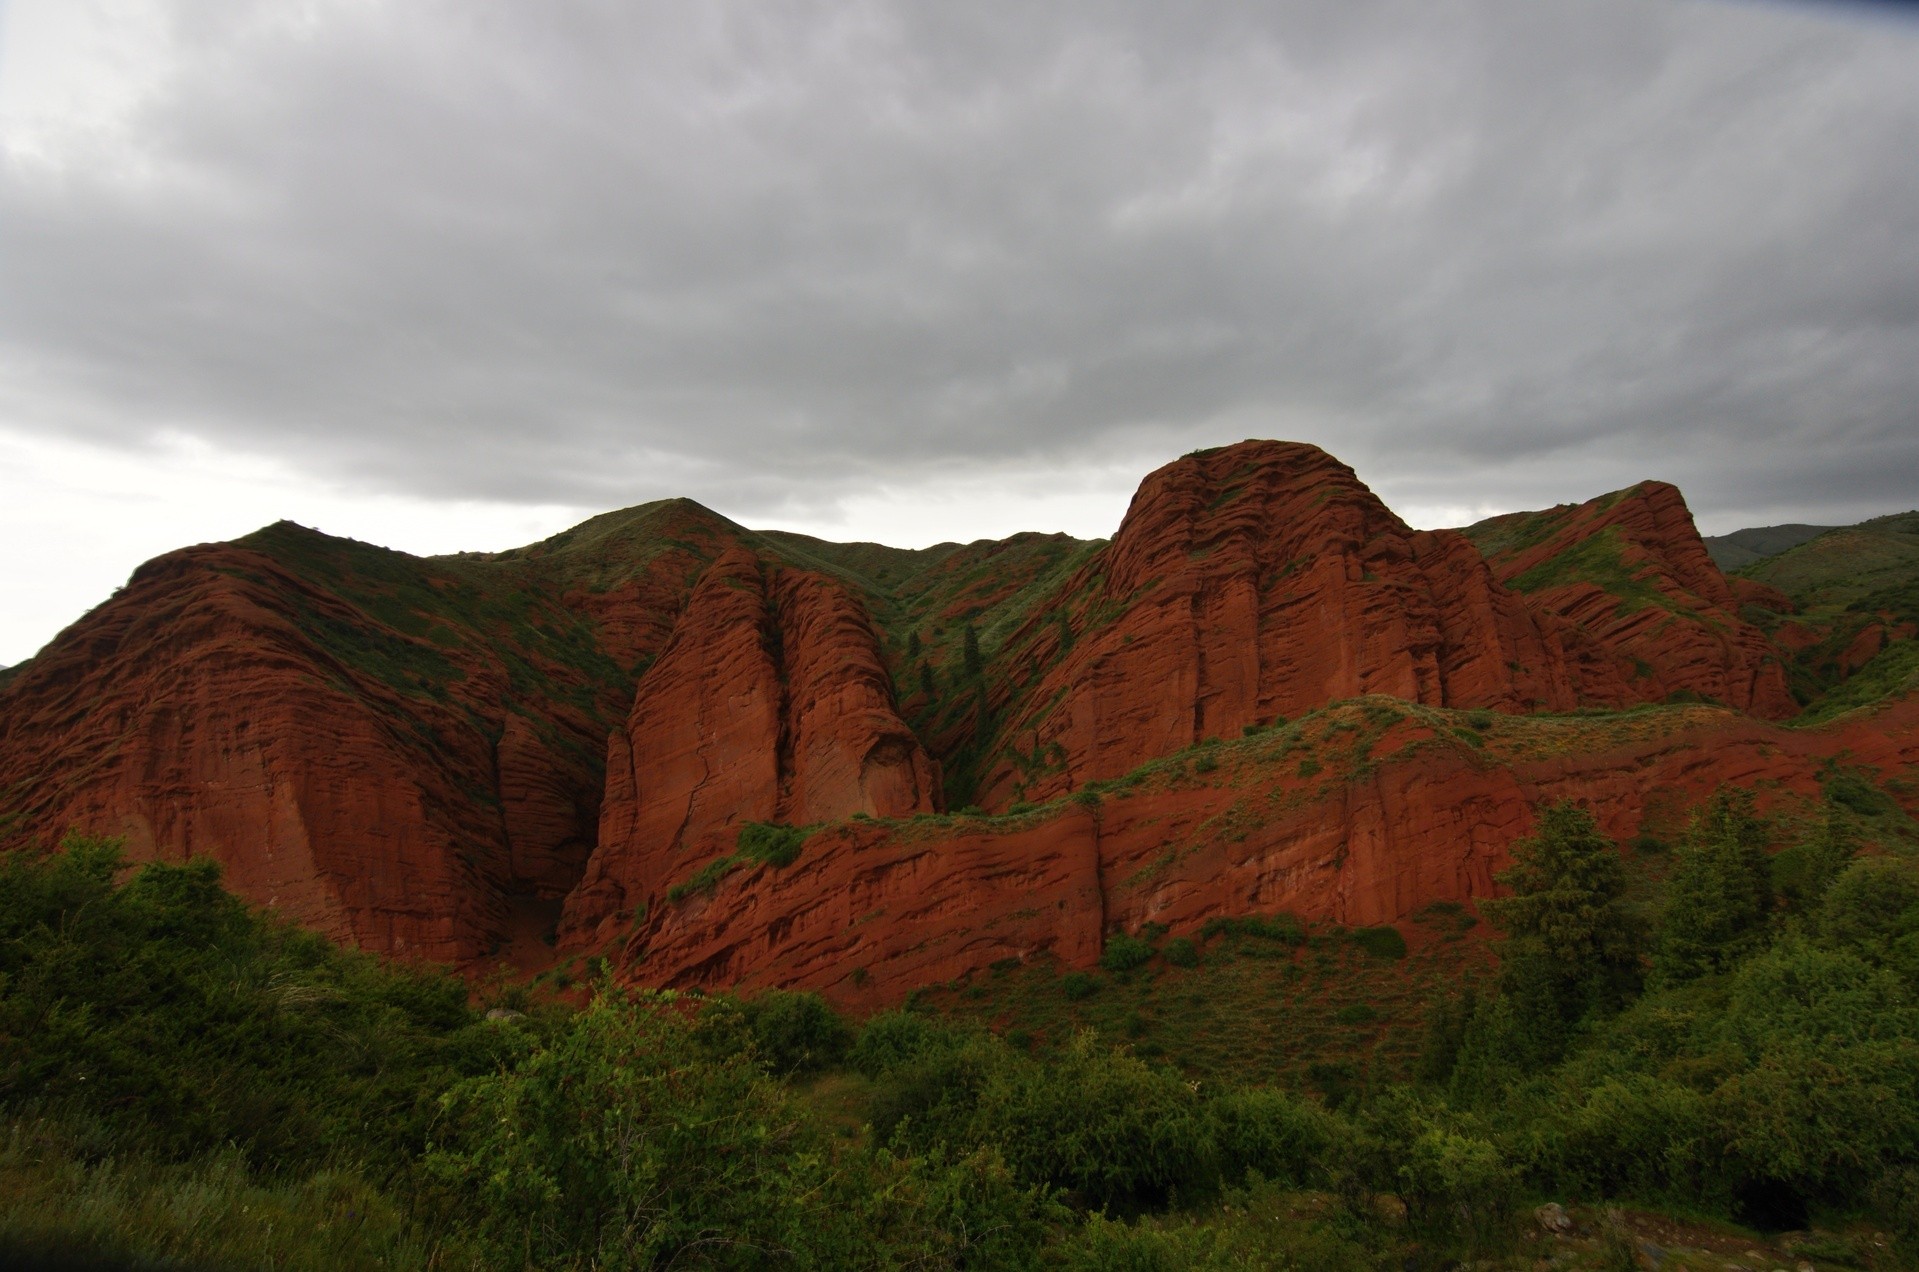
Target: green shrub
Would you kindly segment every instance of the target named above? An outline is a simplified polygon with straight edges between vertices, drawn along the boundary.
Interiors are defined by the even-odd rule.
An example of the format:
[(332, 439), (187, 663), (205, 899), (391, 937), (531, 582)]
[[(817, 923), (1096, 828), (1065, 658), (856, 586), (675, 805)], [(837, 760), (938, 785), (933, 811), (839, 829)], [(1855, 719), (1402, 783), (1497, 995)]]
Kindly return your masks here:
[(1129, 972), (1147, 963), (1155, 953), (1153, 947), (1139, 937), (1121, 932), (1109, 935), (1098, 964), (1104, 969), (1116, 973)]
[(222, 888), (216, 863), (147, 864), (120, 885), (121, 853), (113, 842), (71, 836), (57, 853), (0, 855), (0, 1106), (60, 1111), (77, 1125), (97, 1120), (119, 1148), (177, 1160), (222, 1143), (237, 1146), (251, 1166), (289, 1171), (340, 1158), (370, 1161), (383, 1172), (420, 1144), (433, 1120), (436, 1091), (463, 1075), (490, 1070), (522, 1044), (509, 1032), (486, 1026), (469, 1007), (467, 985), (438, 972), (384, 964), (250, 910)]
[(1000, 1067), (982, 1087), (972, 1127), (976, 1142), (997, 1144), (1022, 1181), (1060, 1186), (1089, 1206), (1127, 1209), (1164, 1204), (1176, 1189), (1182, 1196), (1205, 1192), (1217, 1179), (1216, 1147), (1197, 1093), (1180, 1077), (1105, 1046), (1091, 1032), (1082, 1032), (1047, 1065), (1028, 1061)]
[(1085, 972), (1073, 971), (1062, 977), (1060, 983), (1062, 994), (1069, 1001), (1082, 1001), (1094, 995), (1100, 987), (1100, 981), (1095, 977)]
[(1911, 861), (1882, 857), (1857, 860), (1838, 874), (1825, 893), (1816, 915), (1817, 930), (1826, 943), (1853, 951), (1876, 964), (1895, 967), (1909, 975), (1919, 972), (1919, 871)]
[(940, 1024), (919, 1013), (895, 1010), (877, 1014), (869, 1018), (861, 1028), (847, 1059), (852, 1067), (869, 1078), (875, 1078), (915, 1062), (936, 1050), (947, 1050), (957, 1045), (960, 1035), (953, 1027)]
[(738, 834), (736, 849), (739, 858), (776, 867), (787, 867), (797, 860), (809, 832), (803, 828), (766, 823), (749, 822), (744, 825)]
[(1408, 948), (1402, 935), (1393, 926), (1378, 926), (1353, 929), (1349, 938), (1368, 954), (1376, 958), (1394, 960), (1406, 958)]
[(1046, 1215), (1042, 1194), (1018, 1184), (989, 1152), (945, 1164), (942, 1157), (902, 1162), (884, 1155), (836, 1159), (778, 1084), (746, 1056), (716, 1059), (705, 1052), (669, 998), (605, 993), (547, 1044), (510, 1069), (459, 1084), (443, 1101), (445, 1114), (427, 1167), (460, 1205), (463, 1218), (510, 1265), (642, 1269), (676, 1264), (862, 1266), (992, 1256), (1017, 1264), (1030, 1260)]
[(1490, 1140), (1435, 1125), (1424, 1130), (1405, 1146), (1396, 1171), (1400, 1197), (1406, 1206), (1409, 1225), (1418, 1231), (1456, 1240), (1471, 1251), (1502, 1245), (1506, 1240), (1518, 1194), (1517, 1175)]
[(1167, 963), (1175, 967), (1188, 968), (1198, 966), (1201, 960), (1198, 948), (1190, 938), (1181, 936), (1168, 941), (1162, 952)]
[(743, 1009), (754, 1040), (757, 1057), (774, 1073), (809, 1072), (840, 1062), (852, 1042), (852, 1031), (845, 1021), (815, 992), (768, 990), (744, 1001)]
[(1278, 914), (1271, 916), (1215, 916), (1207, 920), (1200, 930), (1200, 940), (1209, 941), (1221, 935), (1242, 937), (1296, 947), (1306, 940), (1304, 928), (1295, 917), (1289, 914)]
[(1340, 1119), (1314, 1103), (1273, 1088), (1229, 1090), (1213, 1098), (1207, 1107), (1223, 1179), (1236, 1185), (1252, 1175), (1303, 1189), (1323, 1185), (1329, 1154), (1350, 1130)]

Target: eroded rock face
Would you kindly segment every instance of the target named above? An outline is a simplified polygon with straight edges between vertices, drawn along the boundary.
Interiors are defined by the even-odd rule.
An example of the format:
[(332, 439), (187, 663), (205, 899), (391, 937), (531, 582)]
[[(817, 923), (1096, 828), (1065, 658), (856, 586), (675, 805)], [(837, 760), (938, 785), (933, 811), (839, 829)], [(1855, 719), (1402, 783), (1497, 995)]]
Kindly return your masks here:
[(609, 739), (607, 791), (596, 849), (582, 882), (567, 902), (562, 938), (569, 946), (602, 942), (703, 866), (732, 852), (747, 822), (801, 824), (846, 818), (856, 813), (893, 817), (931, 810), (938, 796), (934, 766), (895, 708), (876, 633), (862, 608), (839, 584), (820, 575), (775, 567), (743, 547), (722, 554), (701, 579), (667, 646), (642, 680), (626, 728)]
[(1786, 613), (1792, 604), (1774, 589), (1743, 581), (1736, 590), (1713, 563), (1679, 491), (1665, 482), (1649, 482), (1578, 505), (1496, 519), (1473, 529), (1505, 584), (1525, 593), (1530, 605), (1571, 621), (1632, 664), (1636, 696), (1655, 701), (1683, 691), (1719, 701), (1766, 718), (1783, 720), (1799, 710), (1789, 691), (1785, 659), (1761, 631), (1740, 617), (1741, 604), (1756, 603)]
[(1365, 693), (1385, 693), (1426, 704), (1524, 709), (1625, 703), (1633, 699), (1616, 661), (1567, 624), (1539, 617), (1499, 584), (1473, 545), (1456, 532), (1414, 532), (1383, 506), (1349, 469), (1313, 446), (1250, 441), (1188, 457), (1147, 477), (1110, 547), (1064, 587), (1060, 608), (1032, 621), (1030, 662), (1046, 671), (1030, 688), (1001, 685), (1011, 716), (1003, 735), (1008, 752), (983, 785), (983, 805), (1000, 808), (1016, 799), (1041, 799), (1111, 776), (1206, 737), (1235, 737), (1247, 728)]
[[(1629, 843), (1644, 829), (1670, 835), (1691, 809), (1724, 784), (1764, 785), (1773, 802), (1818, 800), (1821, 764), (1841, 753), (1894, 774), (1919, 759), (1919, 711), (1908, 702), (1867, 723), (1797, 733), (1716, 708), (1672, 709), (1624, 721), (1510, 722), (1490, 744), (1472, 745), (1458, 736), (1457, 716), (1423, 715), (1372, 698), (1336, 709), (1298, 733), (1209, 752), (1216, 768), (1204, 775), (1193, 768), (1016, 818), (954, 818), (935, 824), (833, 826), (812, 837), (792, 867), (747, 869), (654, 914), (624, 973), (649, 985), (811, 987), (860, 1010), (896, 1002), (917, 986), (964, 977), (1003, 959), (1054, 958), (1067, 967), (1092, 968), (1105, 934), (1155, 922), (1188, 936), (1213, 916), (1288, 911), (1309, 919), (1364, 925), (1402, 921), (1434, 901), (1488, 897), (1513, 841), (1530, 832), (1540, 802), (1572, 798), (1593, 808), (1605, 833)], [(1292, 756), (1324, 754), (1350, 736), (1353, 747), (1316, 769)]]
[(333, 936), (376, 950), (452, 960), (477, 954), (498, 915), (496, 874), (507, 851), (500, 816), (459, 788), (466, 782), (478, 788), (492, 768), (492, 746), (462, 715), (434, 701), (409, 701), (323, 656), (289, 615), (294, 598), (324, 618), (333, 604), (262, 556), (224, 547), (179, 552), (144, 566), (124, 591), (53, 642), (0, 696), (0, 789), (20, 792), (25, 831), (53, 838), (69, 829), (124, 837), (133, 861), (215, 856), (233, 890)]
[(557, 901), (576, 884), (598, 829), (605, 705), (630, 701), (630, 681), (592, 648), (578, 618), (515, 564), (424, 561), (282, 523), (237, 543), (185, 549), (144, 565), (121, 593), (72, 627), (0, 688), (0, 807), (6, 842), (53, 842), (70, 829), (124, 837), (132, 860), (215, 857), (234, 891), (333, 936), (378, 951), (462, 963), (481, 956), (507, 936), (517, 899)]
[[(560, 900), (563, 948), (623, 950), (622, 976), (648, 984), (801, 984), (869, 1005), (1012, 956), (1091, 966), (1106, 934), (1152, 920), (1182, 932), (1214, 915), (1280, 910), (1355, 924), (1395, 921), (1435, 900), (1482, 896), (1540, 798), (1587, 799), (1612, 834), (1627, 838), (1725, 783), (1767, 783), (1774, 799), (1817, 793), (1817, 768), (1832, 759), (1902, 778), (1919, 762), (1919, 707), (1912, 693), (1807, 731), (1704, 705), (1581, 722), (1527, 714), (1699, 694), (1770, 717), (1791, 713), (1778, 649), (1739, 616), (1742, 605), (1788, 613), (1782, 594), (1717, 574), (1676, 492), (1655, 482), (1595, 501), (1452, 532), (1411, 531), (1339, 462), (1309, 446), (1255, 442), (1190, 456), (1149, 476), (1110, 546), (1027, 537), (910, 554), (759, 537), (685, 500), (629, 508), (514, 553), (421, 560), (287, 526), (161, 558), (0, 686), (0, 842), (49, 841), (70, 827), (125, 836), (134, 859), (216, 856), (239, 894), (366, 948), (475, 965), (493, 951), (544, 950)], [(745, 865), (708, 887), (669, 893), (736, 849), (746, 822), (822, 827), (790, 868)], [(1913, 631), (1888, 615), (1840, 634), (1812, 616), (1774, 627), (1781, 648), (1820, 648), (1850, 669)], [(988, 810), (1078, 794), (1020, 818), (910, 819), (942, 809), (941, 769), (899, 713), (895, 675), (933, 747)], [(983, 676), (963, 668), (964, 631), (991, 634)]]

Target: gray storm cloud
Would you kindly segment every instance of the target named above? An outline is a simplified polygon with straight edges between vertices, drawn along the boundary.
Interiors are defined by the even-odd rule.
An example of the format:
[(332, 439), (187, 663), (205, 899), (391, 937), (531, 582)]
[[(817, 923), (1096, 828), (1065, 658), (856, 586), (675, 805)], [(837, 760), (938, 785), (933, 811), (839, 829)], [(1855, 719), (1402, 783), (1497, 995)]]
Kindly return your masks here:
[(607, 506), (649, 493), (691, 493), (744, 518), (821, 507), (873, 480), (943, 465), (1060, 464), (1121, 451), (1160, 456), (1249, 434), (1302, 437), (1327, 446), (1401, 501), (1528, 503), (1662, 475), (1710, 509), (1846, 518), (1913, 504), (1919, 430), (1919, 25), (1837, 6), (1487, 0), (1217, 5), (507, 2), (260, 4), (166, 0), (159, 68), (111, 138), (5, 148), (0, 187), (0, 420), (134, 448), (167, 430), (290, 460), (326, 477), (422, 495)]

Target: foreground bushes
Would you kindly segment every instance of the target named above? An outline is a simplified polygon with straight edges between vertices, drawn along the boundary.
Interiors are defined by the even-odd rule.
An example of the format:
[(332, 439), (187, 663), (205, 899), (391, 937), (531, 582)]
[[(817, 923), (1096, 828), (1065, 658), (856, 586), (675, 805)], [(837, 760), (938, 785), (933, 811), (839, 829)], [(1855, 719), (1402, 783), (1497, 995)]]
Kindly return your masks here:
[(628, 996), (607, 990), (550, 1042), (513, 1069), (462, 1083), (445, 1096), (444, 1142), (427, 1157), (427, 1170), (475, 1216), (489, 1246), (538, 1266), (589, 1266), (608, 1269), (695, 1265), (842, 1267), (928, 1261), (1011, 1268), (1030, 1263), (1056, 1213), (1044, 1190), (1020, 1184), (991, 1147), (952, 1157), (936, 1152), (909, 1158), (836, 1149), (802, 1114), (788, 1091), (756, 1062), (752, 1048), (718, 1058), (671, 995)]
[(252, 1169), (300, 1171), (348, 1157), (384, 1167), (417, 1151), (437, 1114), (437, 1093), (463, 1076), (488, 1071), (509, 1059), (515, 1044), (468, 1009), (466, 985), (450, 976), (397, 967), (340, 950), (322, 938), (252, 913), (222, 888), (213, 862), (145, 866), (121, 885), (122, 858), (113, 844), (76, 838), (51, 857), (0, 856), (0, 1108), (48, 1112), (105, 1152), (141, 1151), (178, 1159), (220, 1144), (236, 1147)]
[[(1776, 831), (1735, 799), (1708, 810), (1674, 863), (1685, 883), (1657, 917), (1630, 908), (1614, 851), (1575, 810), (1556, 810), (1516, 855), (1515, 903), (1489, 909), (1509, 934), (1498, 981), (1436, 1013), (1422, 1087), (1376, 1085), (1336, 1109), (1282, 1089), (1205, 1087), (1085, 1032), (1032, 1052), (979, 1029), (898, 1010), (852, 1028), (814, 994), (703, 998), (604, 990), (590, 1008), (484, 1022), (457, 981), (349, 954), (243, 908), (205, 864), (126, 871), (111, 846), (80, 840), (48, 858), (0, 858), (0, 1110), (11, 1137), (0, 1150), (0, 1253), (70, 1245), (107, 1255), (298, 1267), (1360, 1267), (1510, 1253), (1530, 1201), (1628, 1199), (1800, 1227), (1810, 1212), (1870, 1212), (1919, 1236), (1919, 869), (1899, 858), (1857, 860), (1830, 822), (1804, 852), (1768, 864), (1751, 849)], [(1289, 930), (1262, 919), (1225, 934), (1284, 948)], [(853, 1116), (822, 1117), (815, 1084)], [(1720, 906), (1712, 879), (1729, 879), (1737, 905)], [(281, 1245), (236, 1212), (282, 1229)]]

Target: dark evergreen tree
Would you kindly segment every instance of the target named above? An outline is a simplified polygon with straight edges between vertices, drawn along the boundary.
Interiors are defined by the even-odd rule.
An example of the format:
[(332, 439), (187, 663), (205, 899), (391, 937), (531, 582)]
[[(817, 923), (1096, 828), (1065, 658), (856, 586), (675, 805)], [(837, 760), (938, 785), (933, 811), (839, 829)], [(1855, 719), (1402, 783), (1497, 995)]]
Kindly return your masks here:
[(1523, 980), (1534, 993), (1550, 1000), (1560, 1021), (1570, 1024), (1593, 1010), (1613, 1011), (1638, 988), (1644, 940), (1641, 926), (1624, 901), (1628, 880), (1616, 845), (1599, 830), (1591, 813), (1567, 801), (1543, 809), (1535, 833), (1513, 845), (1513, 864), (1496, 877), (1511, 895), (1482, 902), (1479, 909), (1509, 937), (1501, 955), (1509, 990)]
[(963, 639), (963, 666), (967, 676), (977, 676), (982, 673), (983, 663), (976, 628), (970, 623), (964, 628)]
[(1661, 917), (1653, 964), (1655, 974), (1663, 983), (1683, 983), (1724, 969), (1761, 946), (1774, 901), (1767, 851), (1768, 826), (1755, 812), (1750, 791), (1721, 791), (1695, 815), (1677, 854), (1665, 909)]

